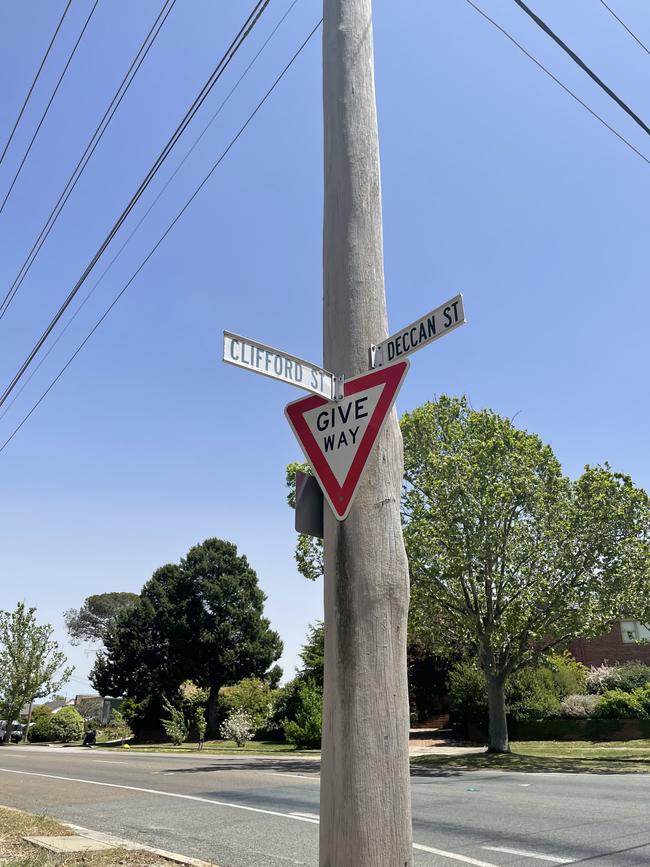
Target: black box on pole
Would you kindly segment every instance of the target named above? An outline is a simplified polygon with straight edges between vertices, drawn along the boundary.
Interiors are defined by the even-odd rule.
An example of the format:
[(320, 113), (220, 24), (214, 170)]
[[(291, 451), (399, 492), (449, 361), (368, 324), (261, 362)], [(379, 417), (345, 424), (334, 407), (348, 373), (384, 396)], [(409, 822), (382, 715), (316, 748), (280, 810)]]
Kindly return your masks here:
[(317, 537), (323, 539), (323, 510), (324, 496), (319, 484), (315, 477), (301, 471), (296, 471), (295, 528), (297, 532)]

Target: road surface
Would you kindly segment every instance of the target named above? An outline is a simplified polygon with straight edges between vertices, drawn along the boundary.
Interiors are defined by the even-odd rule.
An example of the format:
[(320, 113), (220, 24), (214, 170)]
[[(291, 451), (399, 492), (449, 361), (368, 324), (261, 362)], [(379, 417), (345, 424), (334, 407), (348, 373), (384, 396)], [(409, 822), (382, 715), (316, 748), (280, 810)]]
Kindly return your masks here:
[[(176, 755), (96, 750), (1, 746), (0, 751), (0, 803), (59, 818), (79, 825), (213, 862), (222, 867), (280, 867), (318, 864), (319, 765), (316, 760), (262, 757)], [(414, 860), (417, 865), (493, 867), (531, 867), (572, 862), (597, 867), (646, 867), (650, 864), (650, 775), (587, 775), (436, 770), (414, 767), (412, 777)]]

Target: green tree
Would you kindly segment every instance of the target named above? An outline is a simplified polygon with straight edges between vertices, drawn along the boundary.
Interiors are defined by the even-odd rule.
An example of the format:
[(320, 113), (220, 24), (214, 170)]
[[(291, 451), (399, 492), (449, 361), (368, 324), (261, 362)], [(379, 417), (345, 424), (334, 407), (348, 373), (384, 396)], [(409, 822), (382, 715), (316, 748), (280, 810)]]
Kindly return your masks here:
[(438, 402), (425, 404), (402, 418), (405, 454), (404, 526), (412, 583), (410, 631), (438, 651), (463, 653), (478, 660), (487, 684), (491, 750), (508, 751), (505, 690), (506, 679), (552, 646), (562, 646), (576, 636), (596, 636), (627, 611), (637, 611), (645, 621), (650, 605), (650, 506), (646, 492), (635, 487), (629, 477), (604, 467), (588, 467), (575, 483), (565, 477), (549, 445), (489, 410), (473, 411), (465, 399), (441, 398)]
[(138, 602), (119, 616), (104, 638), (106, 652), (99, 654), (91, 675), (93, 686), (103, 695), (126, 695), (139, 700), (160, 694), (175, 695), (183, 681), (190, 680), (199, 687), (208, 691), (208, 725), (211, 731), (216, 731), (218, 694), (221, 687), (251, 676), (263, 676), (269, 667), (282, 654), (282, 642), (263, 614), (265, 596), (258, 586), (257, 576), (244, 556), (239, 556), (235, 545), (219, 539), (208, 539), (203, 544), (193, 547), (179, 565), (171, 564), (158, 569), (143, 588)]
[(201, 706), (195, 707), (194, 716), (194, 722), (197, 732), (199, 749), (202, 749), (205, 737), (207, 727), (207, 723), (205, 713), (205, 709)]
[(9, 721), (5, 738), (9, 741), (12, 719), (18, 719), (23, 706), (32, 702), (34, 698), (44, 696), (54, 692), (69, 680), (74, 668), (65, 666), (66, 658), (56, 641), (52, 639), (53, 630), (50, 625), (38, 625), (36, 621), (36, 608), (27, 608), (21, 601), (13, 612), (0, 611), (0, 716)]
[(244, 678), (235, 685), (222, 687), (219, 695), (220, 703), (224, 717), (228, 716), (233, 710), (244, 710), (250, 718), (256, 732), (265, 727), (273, 711), (274, 704), (278, 691), (271, 688), (267, 682), (259, 678)]
[(138, 595), (130, 592), (108, 592), (87, 597), (79, 609), (69, 609), (63, 614), (71, 644), (78, 645), (82, 642), (103, 643), (105, 634), (115, 622), (120, 614), (132, 607), (138, 600)]
[(115, 734), (117, 738), (121, 740), (122, 745), (124, 745), (125, 740), (133, 735), (132, 729), (122, 713), (116, 709), (112, 709), (109, 720), (109, 727)]
[(321, 747), (322, 725), (322, 692), (316, 685), (309, 681), (300, 681), (297, 685), (295, 692), (296, 706), (293, 719), (286, 719), (283, 726), (285, 739), (299, 748), (312, 748), (317, 749)]
[[(313, 581), (322, 576), (323, 572), (323, 547), (321, 539), (303, 534), (298, 535), (294, 556), (299, 572), (309, 580)], [(293, 462), (286, 467), (287, 501), (290, 507), (295, 509), (296, 493), (296, 471), (312, 474), (310, 466), (305, 463)]]
[(165, 712), (169, 716), (161, 718), (161, 723), (165, 732), (174, 745), (180, 745), (186, 741), (189, 734), (189, 727), (184, 714), (181, 710), (173, 706), (166, 697), (163, 697), (163, 705)]
[(299, 655), (303, 664), (298, 673), (298, 677), (303, 680), (309, 680), (322, 690), (324, 683), (324, 625), (322, 621), (316, 621), (316, 623), (308, 626), (306, 641)]

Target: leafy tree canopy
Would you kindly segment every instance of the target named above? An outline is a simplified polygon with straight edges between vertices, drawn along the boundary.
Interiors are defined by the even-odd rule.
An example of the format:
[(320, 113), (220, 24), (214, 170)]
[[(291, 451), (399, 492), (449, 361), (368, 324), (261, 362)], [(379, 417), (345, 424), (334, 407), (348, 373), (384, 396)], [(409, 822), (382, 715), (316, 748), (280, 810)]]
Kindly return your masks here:
[[(294, 555), (299, 572), (308, 579), (314, 581), (323, 575), (323, 549), (322, 540), (305, 534), (299, 534)], [(296, 476), (297, 470), (312, 475), (311, 467), (305, 463), (293, 462), (286, 467), (287, 501), (290, 507), (295, 509), (296, 487)]]
[(320, 621), (316, 621), (316, 623), (308, 627), (307, 638), (305, 643), (299, 655), (303, 664), (299, 672), (299, 677), (303, 680), (309, 680), (322, 690), (324, 682), (324, 624)]
[(401, 423), (405, 448), (405, 488), (403, 498), (403, 516), (412, 583), (411, 631), (439, 651), (459, 651), (477, 658), (487, 682), (492, 749), (508, 750), (503, 687), (507, 677), (549, 647), (565, 644), (575, 636), (594, 636), (603, 632), (610, 622), (634, 610), (646, 618), (650, 600), (650, 505), (646, 492), (634, 486), (630, 478), (605, 466), (588, 467), (575, 483), (565, 477), (549, 445), (489, 410), (473, 411), (465, 399), (442, 398), (404, 416)]
[[(70, 667), (65, 668), (66, 657), (59, 649), (58, 643), (52, 639), (53, 628), (49, 625), (37, 625), (35, 608), (26, 608), (25, 603), (19, 603), (13, 612), (0, 611), (0, 716), (10, 722), (18, 717), (23, 706), (38, 697), (43, 697), (56, 691), (69, 680), (74, 668)], [(10, 737), (11, 725), (8, 724), (6, 738)]]
[(216, 724), (217, 698), (220, 687), (250, 676), (262, 676), (282, 652), (282, 642), (263, 614), (265, 596), (258, 586), (257, 576), (244, 556), (238, 556), (235, 544), (215, 538), (193, 547), (178, 565), (169, 564), (158, 569), (144, 587), (137, 603), (119, 616), (104, 638), (106, 653), (100, 653), (91, 674), (92, 685), (103, 695), (124, 695), (140, 700), (153, 695), (175, 695), (183, 682), (187, 680), (208, 691), (208, 721), (211, 728)]
[(84, 641), (102, 643), (107, 631), (114, 623), (119, 615), (138, 601), (138, 595), (130, 592), (110, 592), (88, 596), (79, 609), (69, 609), (63, 615), (70, 638), (71, 644), (77, 645)]

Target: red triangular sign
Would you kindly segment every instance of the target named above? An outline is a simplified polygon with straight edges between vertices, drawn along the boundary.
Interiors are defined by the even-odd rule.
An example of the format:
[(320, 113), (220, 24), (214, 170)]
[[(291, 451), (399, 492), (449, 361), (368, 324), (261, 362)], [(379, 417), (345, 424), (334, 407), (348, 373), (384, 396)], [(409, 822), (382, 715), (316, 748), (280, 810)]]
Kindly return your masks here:
[(409, 360), (404, 360), (344, 381), (344, 397), (339, 401), (329, 401), (318, 395), (311, 395), (288, 404), (285, 409), (286, 416), (318, 481), (337, 519), (342, 520), (346, 518), (370, 454), (391, 409), (409, 367)]

